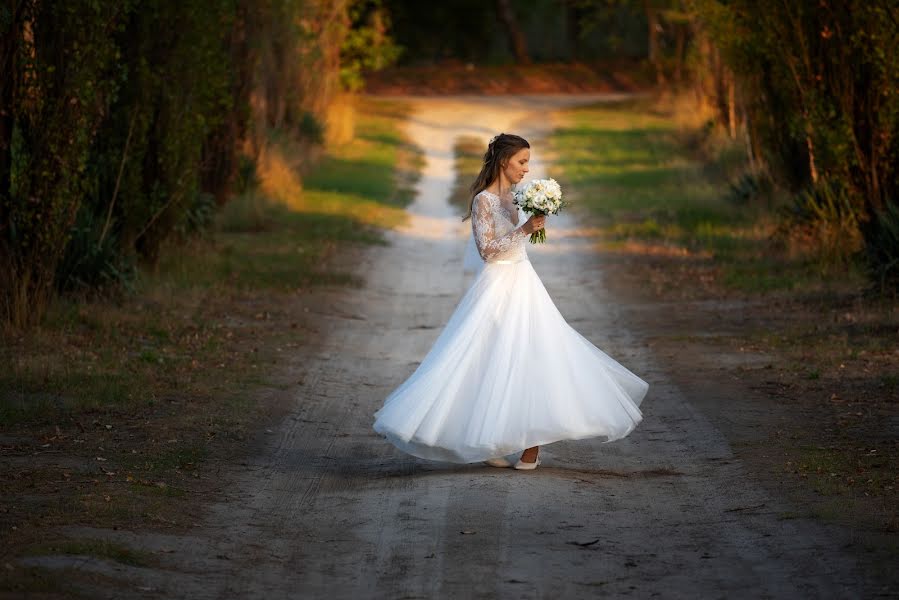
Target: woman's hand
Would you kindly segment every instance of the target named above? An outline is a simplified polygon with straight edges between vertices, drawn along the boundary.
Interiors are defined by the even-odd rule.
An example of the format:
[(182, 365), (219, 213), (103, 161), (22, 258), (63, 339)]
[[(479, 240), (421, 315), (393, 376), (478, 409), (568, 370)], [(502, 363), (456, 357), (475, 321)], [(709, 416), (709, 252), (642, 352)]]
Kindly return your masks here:
[(521, 227), (523, 232), (527, 234), (531, 234), (544, 228), (546, 217), (545, 215), (541, 215), (533, 214)]

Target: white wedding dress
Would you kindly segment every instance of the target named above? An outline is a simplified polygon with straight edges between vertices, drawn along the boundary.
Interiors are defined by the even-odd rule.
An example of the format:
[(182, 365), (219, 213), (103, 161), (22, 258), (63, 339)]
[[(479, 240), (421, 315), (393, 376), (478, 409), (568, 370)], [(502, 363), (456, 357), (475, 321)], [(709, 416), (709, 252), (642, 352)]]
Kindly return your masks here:
[(403, 451), (421, 458), (467, 464), (514, 453), (529, 447), (564, 440), (601, 437), (610, 442), (628, 435), (641, 420), (640, 404), (648, 389), (648, 384), (593, 345), (565, 322), (527, 258), (526, 247), (528, 236), (512, 220), (523, 223), (523, 212), (509, 214), (496, 195), (484, 190), (473, 199), (472, 228), (478, 251), (485, 263), (434, 344), (414, 373), (387, 397), (382, 408), (375, 413), (374, 429)]

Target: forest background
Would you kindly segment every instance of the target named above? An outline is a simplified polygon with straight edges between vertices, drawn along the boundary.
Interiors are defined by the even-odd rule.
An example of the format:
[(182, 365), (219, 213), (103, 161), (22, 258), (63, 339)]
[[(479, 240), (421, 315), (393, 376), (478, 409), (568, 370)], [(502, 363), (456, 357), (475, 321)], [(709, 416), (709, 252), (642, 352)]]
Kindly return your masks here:
[(895, 293), (899, 269), (899, 210), (896, 206), (899, 114), (896, 6), (886, 0), (870, 2), (563, 1), (481, 3), (463, 0), (431, 6), (395, 1), (336, 1), (102, 2), (86, 0), (59, 4), (24, 1), (7, 3), (0, 12), (2, 79), (0, 91), (0, 304), (5, 324), (20, 327), (39, 322), (50, 300), (60, 294), (129, 285), (141, 267), (157, 264), (164, 243), (203, 232), (220, 208), (251, 185), (259, 160), (277, 139), (298, 143), (304, 163), (311, 163), (327, 136), (352, 135), (335, 124), (342, 96), (364, 89), (366, 74), (389, 67), (446, 64), (522, 65), (575, 62), (632, 76), (650, 70), (656, 93), (685, 93), (709, 115), (706, 126), (745, 141), (745, 170), (733, 182), (735, 193), (749, 203), (776, 188), (792, 196), (783, 221), (787, 239), (835, 266), (860, 260), (879, 291)]

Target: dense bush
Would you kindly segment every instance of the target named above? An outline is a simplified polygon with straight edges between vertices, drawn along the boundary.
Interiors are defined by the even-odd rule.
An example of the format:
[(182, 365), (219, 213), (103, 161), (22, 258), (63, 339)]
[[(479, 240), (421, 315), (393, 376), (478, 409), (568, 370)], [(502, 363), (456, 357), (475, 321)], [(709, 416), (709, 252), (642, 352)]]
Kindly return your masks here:
[[(204, 143), (232, 109), (233, 99), (229, 94), (229, 62), (221, 59), (228, 54), (226, 33), (232, 29), (235, 12), (234, 0), (152, 0), (131, 13), (116, 40), (120, 55), (115, 75), (120, 82), (119, 91), (110, 107), (110, 115), (98, 132), (91, 163), (96, 193), (83, 208), (106, 217), (105, 225), (120, 238), (123, 252), (153, 263), (158, 255), (160, 245), (182, 220), (200, 192)], [(235, 144), (235, 140), (221, 140), (226, 148)]]
[[(849, 0), (842, 2), (760, 0), (692, 0), (698, 45), (706, 37), (712, 41), (734, 85), (710, 86), (720, 105), (728, 108), (721, 121), (742, 120), (757, 158), (780, 185), (798, 196), (803, 206), (841, 207), (814, 215), (816, 223), (832, 215), (834, 231), (852, 227), (862, 236), (868, 257), (876, 262), (883, 255), (876, 247), (884, 241), (885, 222), (879, 215), (890, 215), (899, 193), (899, 5), (885, 0)], [(809, 201), (825, 190), (840, 190), (840, 203)], [(720, 73), (706, 65), (705, 71), (720, 79)]]
[(888, 203), (885, 209), (877, 214), (871, 225), (868, 235), (873, 242), (866, 245), (866, 253), (867, 263), (873, 278), (883, 292), (890, 290), (894, 293), (899, 289), (899, 203)]
[(791, 251), (800, 255), (814, 258), (821, 270), (826, 273), (836, 268), (845, 268), (862, 247), (862, 242), (858, 219), (858, 211), (845, 185), (837, 181), (822, 180), (792, 197), (792, 202), (783, 208), (784, 218), (777, 235), (786, 242)]
[(108, 76), (114, 71), (118, 52), (113, 35), (121, 31), (131, 7), (129, 2), (109, 3), (80, 0), (61, 2), (39, 2), (35, 0), (6, 3), (0, 11), (0, 59), (2, 78), (0, 93), (0, 270), (0, 307), (4, 321), (21, 324), (32, 320), (51, 296), (56, 269), (73, 227), (86, 187), (91, 146), (119, 85), (117, 78)]
[(75, 225), (71, 228), (65, 251), (56, 268), (55, 277), (57, 289), (61, 292), (70, 292), (75, 291), (85, 293), (94, 291), (105, 292), (111, 288), (120, 287), (130, 290), (136, 276), (135, 262), (120, 252), (121, 245), (116, 232), (107, 234), (101, 238), (97, 233), (103, 230), (103, 224), (92, 211), (81, 209), (78, 213)]

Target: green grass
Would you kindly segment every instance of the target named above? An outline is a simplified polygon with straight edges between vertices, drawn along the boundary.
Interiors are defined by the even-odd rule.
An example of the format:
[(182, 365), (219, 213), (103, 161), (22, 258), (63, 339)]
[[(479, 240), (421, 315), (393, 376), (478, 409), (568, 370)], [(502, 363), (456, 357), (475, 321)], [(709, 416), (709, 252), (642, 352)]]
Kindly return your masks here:
[(171, 470), (196, 470), (201, 462), (208, 456), (208, 451), (204, 444), (171, 444), (149, 453), (126, 454), (117, 462), (120, 468), (126, 471), (139, 471), (148, 476), (158, 475)]
[(153, 270), (143, 271), (132, 296), (90, 301), (63, 299), (53, 306), (41, 330), (0, 347), (0, 426), (31, 420), (51, 422), (69, 415), (112, 408), (126, 410), (149, 406), (172, 392), (189, 396), (217, 394), (247, 378), (259, 378), (257, 367), (267, 356), (245, 356), (222, 326), (221, 315), (255, 322), (257, 312), (245, 306), (247, 297), (270, 303), (279, 297), (265, 294), (288, 294), (323, 285), (357, 285), (353, 272), (336, 267), (331, 259), (342, 246), (383, 243), (382, 229), (401, 223), (421, 161), (420, 153), (399, 132), (406, 108), (401, 103), (367, 99), (356, 114), (356, 136), (350, 141), (328, 149), (303, 177), (294, 157), (299, 150), (285, 140), (270, 148), (261, 164), (261, 186), (225, 204), (207, 237), (170, 244)]
[(800, 447), (796, 461), (798, 470), (811, 478), (815, 489), (822, 495), (839, 495), (851, 492), (873, 496), (894, 497), (893, 488), (895, 484), (896, 462), (895, 458), (883, 453), (850, 452), (843, 448), (805, 445)]
[(479, 173), (483, 163), (483, 157), (486, 147), (482, 139), (472, 136), (463, 136), (455, 140), (453, 149), (454, 155), (454, 169), (455, 175), (454, 186), (449, 199), (450, 203), (457, 208), (460, 215), (467, 214), (471, 197), (469, 188)]
[(404, 168), (416, 173), (422, 165), (422, 157), (401, 134), (397, 126), (397, 121), (405, 116), (405, 108), (401, 103), (365, 98), (366, 106), (356, 125), (356, 134), (352, 142), (331, 148), (323, 160), (305, 175), (303, 182), (306, 190), (313, 194), (314, 201), (321, 201), (331, 192), (350, 197), (361, 198), (392, 206), (404, 207), (412, 200), (411, 180), (404, 185), (397, 185), (397, 167)]
[(15, 371), (5, 370), (0, 376), (0, 389), (4, 390), (4, 398), (0, 405), (0, 426), (25, 419), (52, 420), (62, 414), (94, 411), (110, 405), (126, 404), (131, 387), (128, 377), (124, 373), (83, 372), (80, 367), (35, 359)]
[(112, 560), (119, 563), (132, 566), (145, 567), (152, 564), (152, 556), (147, 553), (135, 551), (125, 546), (106, 540), (95, 540), (63, 540), (55, 542), (46, 542), (33, 545), (24, 552), (26, 556), (49, 556), (58, 555), (89, 556), (97, 558)]
[(623, 242), (677, 248), (683, 255), (706, 256), (721, 270), (720, 283), (734, 289), (760, 292), (806, 286), (820, 279), (820, 274), (808, 261), (788, 259), (775, 250), (772, 237), (778, 218), (768, 204), (738, 205), (729, 200), (725, 183), (731, 174), (739, 171), (739, 142), (715, 139), (715, 156), (710, 160), (689, 146), (696, 133), (685, 129), (672, 114), (657, 110), (649, 101), (629, 101), (576, 108), (562, 113), (566, 123), (552, 134), (551, 144), (559, 158), (555, 166), (560, 172), (554, 176), (564, 182), (573, 200), (598, 217), (610, 247), (623, 248)]
[[(310, 285), (354, 283), (354, 278), (350, 274), (323, 267), (323, 263), (338, 245), (348, 243), (381, 243), (382, 237), (376, 229), (342, 215), (297, 212), (259, 195), (249, 194), (233, 201), (234, 209), (227, 205), (221, 216), (224, 224), (212, 243), (215, 251), (207, 252), (203, 261), (185, 260), (180, 256), (169, 256), (163, 262), (165, 283), (180, 290), (198, 287), (227, 287), (239, 290), (266, 289), (287, 291), (301, 289)], [(247, 205), (255, 206), (265, 220), (257, 219), (254, 225), (255, 230), (240, 231), (234, 224), (239, 221), (230, 210), (243, 214), (251, 212)]]

